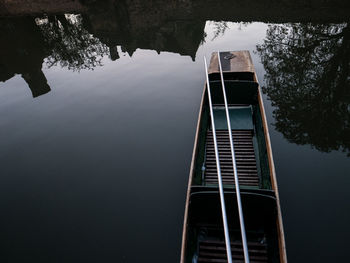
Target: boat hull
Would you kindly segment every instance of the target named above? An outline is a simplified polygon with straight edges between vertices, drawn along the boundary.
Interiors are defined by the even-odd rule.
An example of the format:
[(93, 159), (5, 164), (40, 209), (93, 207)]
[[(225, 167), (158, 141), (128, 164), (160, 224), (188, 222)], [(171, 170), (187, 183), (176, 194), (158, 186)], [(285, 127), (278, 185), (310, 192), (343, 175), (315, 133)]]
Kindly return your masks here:
[[(236, 82), (243, 83), (245, 88), (249, 87), (250, 83), (256, 83), (256, 93), (247, 96), (252, 99), (246, 99), (245, 96), (236, 96), (232, 93), (232, 104), (237, 105), (254, 105), (255, 109), (254, 114), (259, 116), (258, 117), (263, 135), (264, 145), (264, 152), (266, 152), (267, 157), (262, 157), (258, 152), (254, 152), (258, 160), (266, 158), (270, 185), (263, 190), (263, 186), (260, 182), (260, 188), (255, 189), (249, 186), (246, 189), (241, 185), (242, 202), (244, 210), (249, 210), (248, 202), (250, 206), (254, 206), (254, 202), (259, 203), (259, 197), (263, 200), (268, 200), (274, 204), (271, 216), (265, 215), (273, 224), (272, 230), (276, 232), (277, 238), (275, 249), (276, 250), (278, 246), (278, 260), (275, 259), (267, 262), (287, 262), (285, 242), (276, 175), (273, 159), (271, 144), (261, 91), (250, 55), (248, 51), (236, 51), (234, 52), (222, 52), (220, 53), (224, 78), (232, 86), (226, 85), (233, 89)], [(215, 204), (215, 199), (218, 195), (218, 191), (215, 185), (210, 185), (207, 180), (205, 183), (198, 184), (198, 161), (207, 162), (203, 154), (203, 136), (208, 128), (207, 111), (207, 100), (206, 85), (204, 85), (197, 125), (189, 177), (185, 208), (182, 241), (181, 256), (180, 263), (191, 262), (189, 254), (191, 238), (189, 233), (193, 230), (193, 226), (199, 223), (194, 215), (200, 211), (194, 204), (199, 204), (200, 198), (209, 198), (205, 203), (211, 203)], [(214, 83), (219, 80), (219, 69), (217, 53), (213, 53), (209, 67), (209, 73), (210, 81)], [(225, 190), (225, 195), (234, 203), (235, 198), (228, 197), (235, 193), (234, 186), (226, 185)], [(250, 225), (255, 227), (252, 219), (253, 213), (247, 213), (246, 221), (251, 222)], [(250, 197), (255, 194), (255, 199), (247, 199), (247, 195)], [(215, 210), (219, 217), (221, 212)], [(211, 192), (212, 201), (208, 196)], [(220, 207), (219, 201), (216, 208)], [(244, 200), (255, 200), (249, 202)], [(247, 89), (244, 93), (249, 93)], [(241, 101), (236, 100), (241, 97)], [(260, 174), (263, 172), (258, 169)], [(266, 226), (257, 226), (261, 228)], [(201, 208), (205, 209), (205, 205)], [(231, 222), (235, 221), (232, 218)]]

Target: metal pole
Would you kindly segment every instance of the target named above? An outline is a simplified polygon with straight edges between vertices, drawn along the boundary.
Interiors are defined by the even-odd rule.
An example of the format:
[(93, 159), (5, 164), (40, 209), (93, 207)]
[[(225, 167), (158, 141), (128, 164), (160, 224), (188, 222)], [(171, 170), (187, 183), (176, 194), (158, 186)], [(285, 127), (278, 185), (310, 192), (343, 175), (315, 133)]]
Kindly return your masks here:
[(236, 192), (237, 201), (239, 213), (240, 224), (242, 240), (244, 255), (245, 263), (249, 263), (249, 257), (246, 236), (245, 227), (242, 206), (241, 199), (237, 169), (234, 148), (232, 133), (231, 124), (230, 120), (228, 107), (225, 86), (223, 76), (221, 63), (220, 54), (221, 53), (217, 52), (218, 57), (218, 61), (219, 67), (222, 86), (224, 100), (226, 115), (227, 123), (229, 134), (231, 150), (233, 166)]
[(214, 118), (212, 103), (211, 96), (207, 64), (205, 56), (204, 59), (206, 74), (207, 91), (208, 95), (210, 111), (212, 130), (214, 143), (215, 153), (216, 162), (218, 178), (220, 196), (222, 215), (223, 222), (224, 228), (225, 239), (228, 263), (232, 263), (232, 259), (231, 246), (229, 234), (228, 229), (227, 219), (226, 212), (224, 196), (222, 180), (221, 173), (219, 158), (218, 146), (217, 145), (216, 134)]

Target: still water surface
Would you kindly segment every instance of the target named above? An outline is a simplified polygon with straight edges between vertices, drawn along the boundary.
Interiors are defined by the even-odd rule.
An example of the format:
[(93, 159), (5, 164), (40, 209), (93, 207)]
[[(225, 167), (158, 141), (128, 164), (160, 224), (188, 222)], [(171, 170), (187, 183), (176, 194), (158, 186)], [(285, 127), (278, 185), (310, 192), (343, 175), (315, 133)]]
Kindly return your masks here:
[(185, 197), (196, 123), (204, 80), (203, 56), (210, 57), (211, 51), (250, 50), (264, 94), (264, 98), (277, 174), (289, 262), (341, 262), (347, 255), (350, 216), (349, 212), (350, 134), (350, 89), (349, 82), (350, 38), (348, 23), (305, 23), (271, 24), (256, 22), (243, 23), (207, 21), (201, 27), (182, 22), (165, 24), (149, 38), (138, 38), (132, 34), (121, 44), (113, 33), (113, 22), (106, 19), (107, 31), (102, 24), (94, 25), (83, 15), (71, 15), (4, 18), (0, 20), (0, 156), (1, 262), (179, 262)]

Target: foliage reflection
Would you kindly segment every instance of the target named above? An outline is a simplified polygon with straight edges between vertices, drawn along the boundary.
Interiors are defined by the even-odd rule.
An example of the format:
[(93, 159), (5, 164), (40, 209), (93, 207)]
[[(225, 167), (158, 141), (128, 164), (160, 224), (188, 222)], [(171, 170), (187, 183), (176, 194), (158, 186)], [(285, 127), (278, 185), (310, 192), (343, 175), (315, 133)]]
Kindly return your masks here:
[(267, 32), (266, 38), (262, 44), (257, 46), (257, 51), (266, 70), (265, 81), (266, 85), (263, 89), (275, 108), (274, 113), (276, 129), (280, 132), (291, 142), (298, 144), (309, 144), (321, 151), (328, 152), (334, 150), (342, 150), (350, 154), (350, 29), (348, 23), (323, 25), (305, 24), (270, 25)]
[(99, 39), (92, 36), (84, 27), (81, 15), (58, 15), (56, 16), (51, 16), (40, 19), (36, 19), (37, 24), (41, 30), (47, 49), (50, 54), (46, 60), (48, 67), (56, 66), (59, 63), (62, 67), (66, 67), (71, 70), (92, 69), (97, 66), (101, 65), (102, 56), (108, 53), (108, 49), (106, 45), (102, 44)]

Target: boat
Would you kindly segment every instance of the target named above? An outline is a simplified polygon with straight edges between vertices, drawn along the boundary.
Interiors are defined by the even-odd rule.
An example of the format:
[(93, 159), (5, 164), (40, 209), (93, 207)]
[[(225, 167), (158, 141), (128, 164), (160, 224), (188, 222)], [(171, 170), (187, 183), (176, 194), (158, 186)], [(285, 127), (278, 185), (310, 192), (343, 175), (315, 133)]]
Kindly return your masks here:
[(287, 259), (283, 226), (277, 183), (268, 128), (261, 91), (249, 51), (213, 52), (206, 74), (207, 80), (203, 91), (198, 120), (189, 178), (185, 208), (180, 263), (231, 262), (249, 262), (253, 263), (272, 262), (286, 263)]

